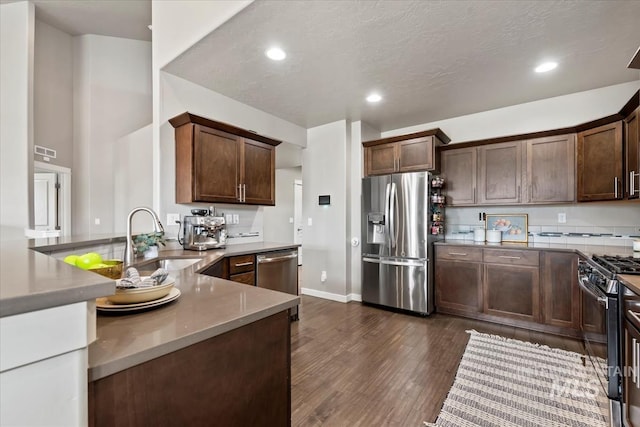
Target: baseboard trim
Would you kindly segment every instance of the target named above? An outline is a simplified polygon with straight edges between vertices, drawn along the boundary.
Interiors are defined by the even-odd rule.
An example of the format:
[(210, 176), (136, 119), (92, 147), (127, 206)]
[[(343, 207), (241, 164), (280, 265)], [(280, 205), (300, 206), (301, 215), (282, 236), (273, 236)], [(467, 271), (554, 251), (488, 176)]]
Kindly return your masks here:
[(362, 302), (362, 298), (361, 294), (356, 294), (352, 293), (347, 296), (347, 300), (349, 301), (353, 301)]
[(361, 294), (356, 294), (342, 295), (314, 289), (306, 288), (301, 288), (300, 293), (302, 294), (334, 301), (345, 303), (352, 301), (361, 301)]

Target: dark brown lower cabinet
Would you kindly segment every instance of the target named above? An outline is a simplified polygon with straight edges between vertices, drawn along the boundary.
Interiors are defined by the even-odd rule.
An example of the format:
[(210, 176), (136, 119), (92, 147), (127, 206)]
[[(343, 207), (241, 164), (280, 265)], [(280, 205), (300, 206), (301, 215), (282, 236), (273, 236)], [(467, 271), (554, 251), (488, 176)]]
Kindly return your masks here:
[(580, 293), (577, 281), (577, 271), (578, 255), (573, 253), (544, 251), (542, 258), (542, 283), (543, 303), (542, 310), (543, 320), (545, 324), (575, 329), (580, 329)]
[(291, 426), (291, 371), (290, 358), (291, 350), (289, 312), (283, 311), (274, 315), (133, 367), (104, 378), (89, 383), (89, 425), (97, 427), (134, 427), (145, 426), (162, 427), (185, 426)]
[(531, 250), (505, 246), (488, 248), (458, 245), (436, 245), (435, 277), (436, 311), (564, 336), (579, 337), (581, 324), (586, 331), (602, 332), (603, 318), (599, 307), (586, 307), (588, 300), (583, 303), (577, 282), (577, 254), (572, 252)]
[(482, 310), (482, 264), (462, 261), (456, 261), (440, 260), (435, 264), (436, 298), (436, 305), (439, 310), (448, 309), (458, 312), (477, 313)]
[(485, 264), (484, 284), (484, 312), (488, 314), (528, 321), (537, 322), (540, 317), (539, 299), (540, 292), (539, 271), (538, 267), (525, 267), (509, 265)]
[(625, 346), (623, 357), (623, 371), (624, 393), (625, 406), (624, 409), (624, 416), (627, 422), (625, 425), (630, 426), (640, 426), (640, 365), (637, 355), (640, 354), (640, 333), (626, 318), (624, 321), (624, 338)]

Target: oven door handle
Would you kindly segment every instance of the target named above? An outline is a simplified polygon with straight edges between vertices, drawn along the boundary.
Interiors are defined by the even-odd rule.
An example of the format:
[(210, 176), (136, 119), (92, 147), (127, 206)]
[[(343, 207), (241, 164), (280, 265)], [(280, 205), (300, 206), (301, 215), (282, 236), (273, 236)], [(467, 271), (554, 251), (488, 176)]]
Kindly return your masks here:
[(593, 298), (595, 298), (600, 304), (605, 306), (606, 309), (608, 309), (608, 299), (606, 295), (602, 292), (598, 292), (597, 288), (592, 289), (586, 285), (590, 282), (587, 276), (579, 276), (578, 281), (579, 287), (586, 293)]

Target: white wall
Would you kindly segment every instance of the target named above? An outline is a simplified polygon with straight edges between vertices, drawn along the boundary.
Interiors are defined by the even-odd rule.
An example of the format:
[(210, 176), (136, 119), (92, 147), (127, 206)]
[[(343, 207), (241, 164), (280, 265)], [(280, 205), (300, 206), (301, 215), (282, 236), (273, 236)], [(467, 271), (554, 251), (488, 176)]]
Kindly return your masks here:
[[(346, 249), (350, 239), (347, 238), (347, 155), (348, 143), (347, 138), (350, 131), (345, 120), (308, 129), (307, 147), (303, 152), (303, 231), (304, 266), (302, 270), (303, 293), (339, 300), (346, 301), (350, 278), (347, 274), (348, 255)], [(330, 206), (318, 206), (318, 195), (331, 195), (331, 202)], [(327, 282), (321, 282), (321, 271), (327, 271)], [(312, 218), (312, 225), (308, 226), (308, 218)]]
[[(69, 168), (72, 168), (73, 128), (73, 40), (72, 36), (36, 19), (35, 24), (35, 52), (34, 91), (34, 144), (57, 150), (57, 158), (51, 159), (49, 163)], [(34, 160), (43, 161), (43, 156), (34, 154)]]
[[(189, 204), (175, 204), (175, 130), (167, 120), (186, 111), (205, 117), (224, 122), (240, 127), (253, 130), (261, 134), (302, 146), (306, 143), (306, 129), (288, 122), (173, 75), (161, 71), (161, 94), (162, 114), (159, 125), (160, 138), (159, 155), (159, 177), (158, 212), (163, 220), (167, 213), (178, 213), (182, 216), (190, 214), (190, 210), (195, 207), (208, 208), (210, 204), (199, 203)], [(253, 206), (215, 204), (218, 211), (240, 215), (240, 223), (236, 225), (227, 225), (228, 235), (235, 235), (239, 233), (260, 232), (260, 237), (230, 239), (228, 244), (264, 241), (263, 207)], [(178, 235), (178, 226), (167, 224), (167, 235)], [(280, 201), (276, 197), (276, 205)]]
[(7, 240), (24, 236), (24, 229), (33, 224), (33, 126), (34, 34), (34, 20), (35, 12), (34, 5), (28, 1), (0, 5), (0, 164), (2, 178), (0, 182), (0, 224), (3, 230), (1, 240)]
[[(93, 35), (74, 37), (74, 132), (73, 185), (73, 234), (95, 234), (110, 233), (114, 231), (113, 204), (116, 191), (127, 191), (126, 188), (114, 188), (113, 183), (114, 162), (119, 161), (118, 154), (113, 151), (118, 139), (152, 123), (151, 42)], [(143, 158), (136, 161), (147, 162), (152, 160)], [(95, 218), (100, 218), (100, 224), (95, 224)]]
[(617, 113), (640, 87), (640, 80), (616, 85), (542, 100), (483, 112), (459, 117), (392, 130), (382, 133), (382, 137), (401, 135), (428, 129), (439, 128), (455, 143), (555, 129), (573, 126), (611, 115)]
[[(152, 127), (150, 123), (149, 125), (119, 139), (114, 144), (114, 151), (117, 155), (113, 165), (113, 184), (115, 189), (124, 189), (124, 191), (115, 191), (113, 203), (114, 227), (114, 232), (124, 235), (126, 231), (128, 214), (133, 208), (141, 206), (151, 207), (153, 203), (152, 190), (153, 186), (152, 141)], [(151, 218), (145, 213), (134, 215), (132, 222), (132, 231), (137, 232), (151, 232)]]
[(276, 179), (276, 205), (271, 207), (264, 207), (263, 211), (264, 237), (264, 241), (275, 242), (294, 242), (294, 224), (290, 223), (290, 219), (294, 218), (294, 186), (295, 180), (302, 180), (302, 167), (296, 167), (294, 168), (288, 168), (276, 169), (275, 173)]

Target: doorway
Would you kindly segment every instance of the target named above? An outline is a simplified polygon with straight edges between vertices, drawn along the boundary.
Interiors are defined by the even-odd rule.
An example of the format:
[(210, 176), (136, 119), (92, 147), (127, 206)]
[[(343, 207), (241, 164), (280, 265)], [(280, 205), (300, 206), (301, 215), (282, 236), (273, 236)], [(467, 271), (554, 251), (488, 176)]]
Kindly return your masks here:
[[(303, 229), (302, 206), (302, 192), (303, 186), (301, 180), (294, 180), (294, 243), (302, 245), (303, 241)], [(298, 247), (298, 266), (302, 266), (302, 247)]]
[(71, 235), (71, 169), (42, 162), (34, 161), (34, 229), (40, 231), (59, 231), (59, 235)]

